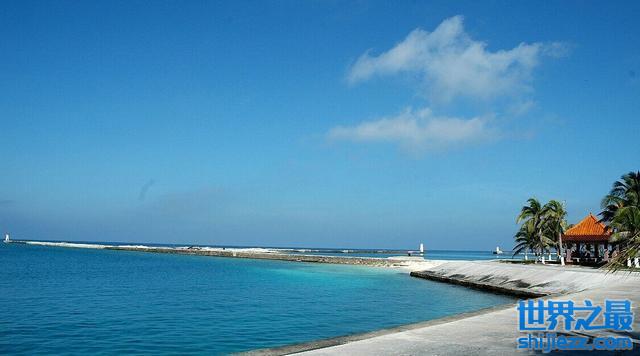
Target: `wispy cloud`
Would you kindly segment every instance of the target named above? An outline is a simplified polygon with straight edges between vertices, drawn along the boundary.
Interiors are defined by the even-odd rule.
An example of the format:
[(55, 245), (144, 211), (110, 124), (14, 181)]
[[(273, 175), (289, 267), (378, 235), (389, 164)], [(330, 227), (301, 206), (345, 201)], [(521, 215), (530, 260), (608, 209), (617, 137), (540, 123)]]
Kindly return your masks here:
[(364, 122), (354, 126), (338, 126), (329, 131), (328, 136), (329, 140), (344, 140), (356, 142), (388, 142), (397, 144), (405, 150), (414, 153), (418, 153), (428, 150), (443, 149), (466, 144), (485, 141), (496, 136), (498, 131), (490, 127), (488, 118), (476, 117), (469, 119), (450, 117), (439, 117), (434, 115), (430, 109), (426, 108), (415, 110), (409, 108), (397, 115)]
[(463, 17), (457, 16), (445, 20), (432, 32), (416, 28), (402, 41), (389, 50), (378, 55), (373, 55), (367, 50), (351, 67), (347, 76), (348, 82), (352, 84), (358, 83), (374, 77), (403, 73), (418, 74), (421, 87), (426, 87), (431, 98), (446, 102), (457, 96), (471, 97), (477, 99), (490, 99), (500, 96), (529, 91), (532, 71), (544, 56), (559, 56), (566, 55), (567, 47), (561, 43), (522, 43), (511, 49), (492, 51), (487, 48), (487, 43), (474, 40), (464, 31)]

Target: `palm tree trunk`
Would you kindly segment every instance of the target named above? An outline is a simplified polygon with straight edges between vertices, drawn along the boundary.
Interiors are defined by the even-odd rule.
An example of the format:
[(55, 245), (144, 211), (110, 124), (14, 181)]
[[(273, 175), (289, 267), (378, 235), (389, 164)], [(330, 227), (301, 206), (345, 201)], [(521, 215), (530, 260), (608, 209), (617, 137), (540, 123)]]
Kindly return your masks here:
[(562, 237), (562, 235), (560, 232), (558, 236), (559, 246), (559, 252), (560, 262), (563, 267), (565, 265), (564, 252)]

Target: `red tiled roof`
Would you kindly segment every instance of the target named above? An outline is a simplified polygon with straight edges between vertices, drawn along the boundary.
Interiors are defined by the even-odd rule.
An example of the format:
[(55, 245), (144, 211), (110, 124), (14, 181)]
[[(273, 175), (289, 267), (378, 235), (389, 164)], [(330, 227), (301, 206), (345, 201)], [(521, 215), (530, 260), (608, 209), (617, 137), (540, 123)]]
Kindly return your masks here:
[(580, 222), (565, 232), (563, 236), (563, 240), (568, 241), (607, 241), (611, 234), (607, 227), (594, 216), (591, 213)]

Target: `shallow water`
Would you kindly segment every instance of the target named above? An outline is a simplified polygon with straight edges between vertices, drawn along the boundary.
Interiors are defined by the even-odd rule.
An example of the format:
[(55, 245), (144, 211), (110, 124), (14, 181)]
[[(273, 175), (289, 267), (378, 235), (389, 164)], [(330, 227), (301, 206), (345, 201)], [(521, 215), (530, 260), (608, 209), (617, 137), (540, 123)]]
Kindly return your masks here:
[(0, 269), (3, 273), (0, 283), (0, 354), (13, 353), (178, 353), (182, 354), (197, 353), (221, 354), (258, 348), (278, 346), (373, 330), (426, 320), (510, 302), (512, 298), (414, 278), (399, 270), (353, 266), (315, 264), (118, 251), (47, 247), (0, 243)]

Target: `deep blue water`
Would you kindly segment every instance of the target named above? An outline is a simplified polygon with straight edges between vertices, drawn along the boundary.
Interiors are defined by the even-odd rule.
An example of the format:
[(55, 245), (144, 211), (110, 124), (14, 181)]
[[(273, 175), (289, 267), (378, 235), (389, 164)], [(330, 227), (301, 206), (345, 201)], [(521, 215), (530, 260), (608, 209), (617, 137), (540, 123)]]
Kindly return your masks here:
[(189, 354), (201, 353), (218, 354), (296, 343), (401, 325), (511, 302), (512, 298), (409, 277), (407, 273), (392, 269), (240, 259), (150, 253), (0, 244), (0, 354), (102, 353)]

